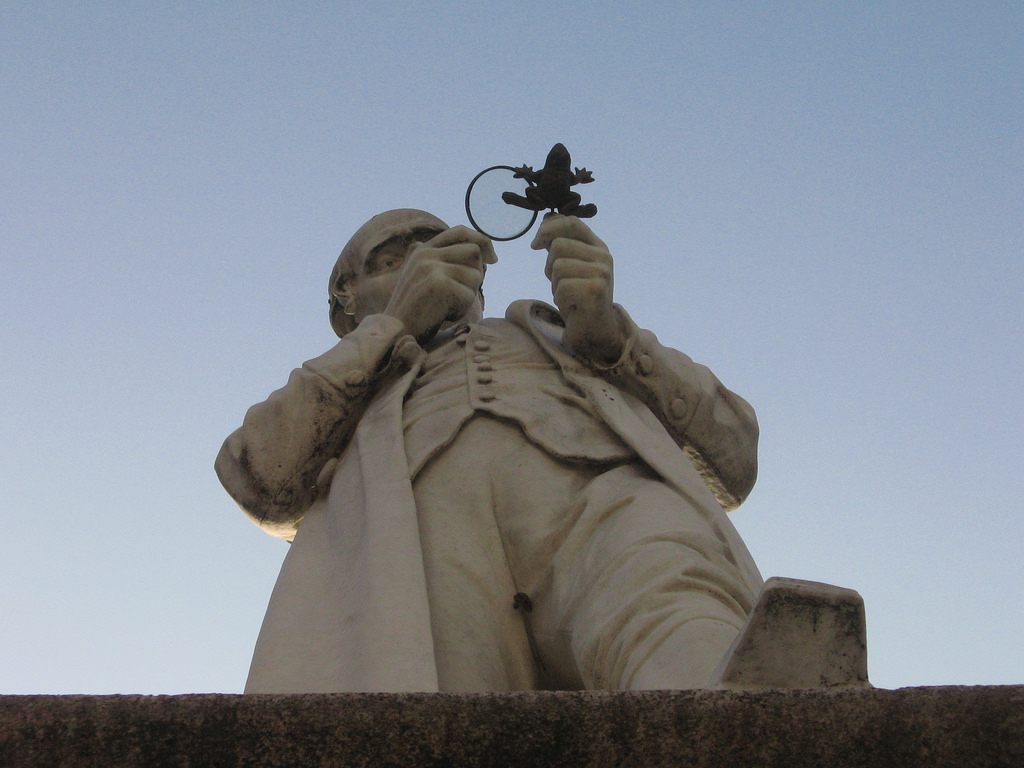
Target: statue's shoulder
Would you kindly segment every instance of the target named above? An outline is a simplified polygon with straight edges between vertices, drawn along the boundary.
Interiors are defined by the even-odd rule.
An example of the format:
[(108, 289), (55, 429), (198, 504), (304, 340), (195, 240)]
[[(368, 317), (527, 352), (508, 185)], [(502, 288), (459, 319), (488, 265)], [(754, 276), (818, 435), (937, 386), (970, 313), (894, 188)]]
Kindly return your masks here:
[(554, 326), (558, 328), (564, 328), (564, 321), (556, 308), (544, 302), (536, 300), (518, 300), (509, 305), (504, 316), (507, 320), (523, 327), (528, 327), (540, 324)]

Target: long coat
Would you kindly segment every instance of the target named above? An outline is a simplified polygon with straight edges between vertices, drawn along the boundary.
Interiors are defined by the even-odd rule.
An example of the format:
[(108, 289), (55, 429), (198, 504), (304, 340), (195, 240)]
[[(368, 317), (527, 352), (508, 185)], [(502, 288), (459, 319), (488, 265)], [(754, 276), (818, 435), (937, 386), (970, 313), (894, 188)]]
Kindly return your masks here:
[[(428, 600), (415, 503), (403, 443), (402, 402), (427, 353), (391, 317), (370, 316), (329, 351), (294, 371), (285, 386), (248, 411), (242, 426), (226, 440), (215, 465), (223, 484), (255, 522), (272, 534), (292, 540), (260, 631), (246, 692), (438, 691)], [(600, 369), (568, 355), (561, 342), (563, 322), (555, 309), (540, 302), (520, 301), (510, 305), (505, 318), (523, 328), (560, 367), (566, 380), (588, 398), (596, 414), (654, 471), (704, 515), (716, 518), (751, 590), (757, 592), (762, 580), (742, 541), (723, 513), (744, 499), (756, 477), (757, 423), (749, 404), (725, 388), (707, 368), (660, 344), (652, 333), (638, 329), (619, 307), (627, 333), (626, 348), (617, 364)]]

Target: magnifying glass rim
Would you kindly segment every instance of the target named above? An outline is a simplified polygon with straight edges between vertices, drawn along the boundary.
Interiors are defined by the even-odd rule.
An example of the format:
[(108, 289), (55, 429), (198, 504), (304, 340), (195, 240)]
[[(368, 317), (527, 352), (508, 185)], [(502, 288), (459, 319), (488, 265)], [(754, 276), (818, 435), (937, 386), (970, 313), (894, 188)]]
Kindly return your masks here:
[[(475, 229), (494, 241), (508, 241), (519, 238), (528, 232), (534, 224), (539, 213), (538, 211), (534, 211), (529, 223), (518, 233), (508, 237), (497, 237), (491, 234), (481, 227), (474, 218), (470, 208), (470, 196), (476, 182), (485, 174), (493, 170), (503, 169), (515, 172), (516, 168), (505, 165), (494, 165), (483, 170), (476, 175), (471, 181), (467, 189), (465, 200), (465, 209), (470, 222)], [(529, 186), (533, 186), (533, 182), (526, 180)]]

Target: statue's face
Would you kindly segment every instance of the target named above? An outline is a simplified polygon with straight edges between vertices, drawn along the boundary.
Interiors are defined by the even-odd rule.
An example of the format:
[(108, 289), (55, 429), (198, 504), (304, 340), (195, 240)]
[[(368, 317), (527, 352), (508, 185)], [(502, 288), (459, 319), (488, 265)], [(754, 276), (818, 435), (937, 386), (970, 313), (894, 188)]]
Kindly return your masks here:
[[(332, 328), (342, 337), (366, 317), (384, 311), (396, 287), (408, 256), (418, 246), (450, 228), (446, 223), (429, 213), (413, 209), (398, 209), (379, 214), (362, 226), (346, 244), (332, 273), (330, 284)], [(473, 322), (482, 318), (482, 293), (461, 319)], [(354, 314), (346, 308), (351, 304)]]
[(380, 214), (362, 226), (353, 237), (346, 249), (352, 249), (351, 256), (356, 273), (353, 286), (356, 303), (355, 320), (359, 323), (364, 317), (383, 311), (387, 304), (397, 283), (407, 256), (419, 244), (425, 242), (449, 228), (444, 222), (429, 213), (410, 209), (401, 209)]

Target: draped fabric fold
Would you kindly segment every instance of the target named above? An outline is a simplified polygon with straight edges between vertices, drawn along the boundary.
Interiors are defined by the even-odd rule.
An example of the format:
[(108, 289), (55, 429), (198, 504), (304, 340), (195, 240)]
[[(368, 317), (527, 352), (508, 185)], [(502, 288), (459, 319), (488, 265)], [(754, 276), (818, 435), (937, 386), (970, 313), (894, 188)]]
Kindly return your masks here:
[(361, 419), (351, 445), (337, 466), (328, 497), (317, 502), (307, 513), (286, 558), (272, 596), (253, 657), (245, 692), (438, 691), (438, 683), (427, 592), (416, 510), (401, 433), (402, 398), (419, 365), (416, 360), (411, 368), (378, 396)]

